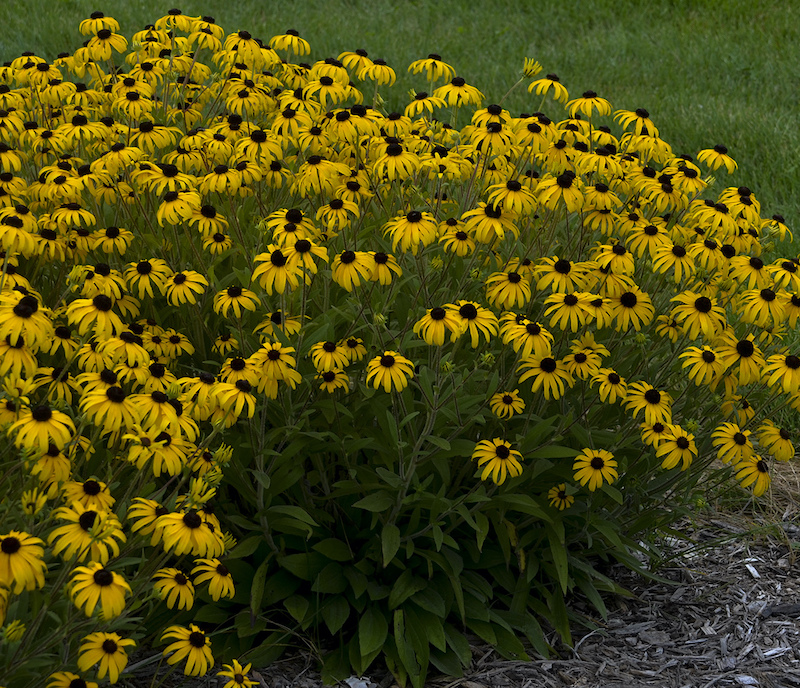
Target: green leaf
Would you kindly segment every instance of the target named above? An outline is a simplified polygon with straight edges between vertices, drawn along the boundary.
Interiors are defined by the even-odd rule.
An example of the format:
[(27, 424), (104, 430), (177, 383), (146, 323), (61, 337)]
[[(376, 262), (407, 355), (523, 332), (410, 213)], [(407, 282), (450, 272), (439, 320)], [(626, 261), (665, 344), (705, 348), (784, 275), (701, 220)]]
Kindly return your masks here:
[(272, 605), (292, 595), (301, 585), (301, 581), (286, 570), (281, 569), (267, 579), (265, 583), (263, 602), (267, 605)]
[(600, 489), (602, 492), (606, 494), (617, 503), (621, 506), (623, 503), (623, 497), (621, 492), (616, 488), (606, 483), (603, 483)]
[(439, 617), (445, 618), (447, 613), (445, 602), (441, 596), (431, 585), (428, 585), (411, 596), (411, 601), (423, 609), (427, 610)]
[(334, 561), (342, 562), (351, 560), (353, 556), (348, 545), (344, 542), (336, 538), (327, 538), (315, 544), (313, 549)]
[(574, 458), (579, 452), (573, 448), (556, 445), (547, 445), (534, 451), (529, 454), (529, 458), (540, 458), (544, 459), (557, 458)]
[(293, 595), (282, 602), (287, 610), (298, 623), (302, 623), (308, 610), (310, 603), (306, 596), (302, 595)]
[(428, 435), (427, 441), (439, 448), (445, 451), (451, 451), (451, 446), (449, 442), (443, 438), (439, 437), (435, 435)]
[(398, 578), (391, 590), (388, 601), (389, 609), (395, 609), (413, 595), (422, 590), (427, 586), (426, 581), (414, 575), (410, 569), (406, 569)]
[(338, 594), (343, 592), (347, 587), (347, 580), (344, 575), (342, 566), (339, 563), (331, 562), (323, 568), (318, 575), (311, 588), (312, 592), (332, 594)]
[(400, 546), (400, 530), (396, 525), (389, 523), (383, 527), (381, 535), (382, 559), (384, 569), (393, 560)]
[(315, 519), (302, 508), (298, 506), (288, 505), (278, 505), (270, 507), (268, 511), (268, 515), (277, 514), (285, 515), (316, 528), (319, 525)]
[(249, 556), (255, 552), (259, 545), (264, 542), (264, 537), (261, 535), (257, 535), (246, 538), (236, 545), (230, 553), (226, 554), (226, 559), (237, 559)]
[(377, 467), (374, 472), (385, 482), (391, 487), (396, 488), (402, 486), (402, 479), (396, 474), (383, 467)]
[(368, 579), (366, 575), (353, 566), (349, 566), (344, 569), (344, 574), (350, 584), (351, 588), (353, 591), (355, 598), (361, 597), (367, 589), (368, 583)]
[(447, 649), (446, 639), (444, 631), (443, 619), (426, 610), (416, 608), (413, 610), (407, 610), (407, 614), (413, 612), (418, 617), (418, 626), (424, 633), (429, 643), (439, 650), (443, 652)]
[(262, 562), (256, 570), (250, 586), (250, 611), (253, 618), (260, 613), (263, 596), (264, 592), (266, 576), (270, 561), (267, 559)]
[(336, 634), (345, 623), (350, 614), (350, 605), (344, 597), (340, 596), (336, 596), (328, 600), (323, 606), (321, 611), (323, 619), (328, 629), (332, 635)]
[(308, 553), (300, 553), (279, 557), (278, 562), (280, 566), (289, 571), (297, 577), (310, 582), (314, 579), (319, 572), (328, 562), (327, 558), (316, 552), (310, 552)]
[(395, 500), (388, 492), (380, 491), (369, 495), (354, 503), (353, 507), (366, 510), (372, 512), (382, 512), (394, 505)]
[(481, 512), (476, 512), (474, 517), (476, 525), (476, 532), (477, 546), (479, 551), (482, 551), (483, 545), (488, 534), (489, 530), (489, 521), (485, 514)]
[(361, 617), (358, 624), (359, 642), (359, 649), (362, 657), (369, 655), (381, 649), (385, 642), (388, 635), (388, 624), (384, 616), (376, 606), (370, 606)]
[(441, 551), (443, 543), (444, 534), (441, 528), (437, 523), (432, 526), (432, 534), (433, 538), (437, 551)]
[(567, 554), (565, 544), (557, 537), (555, 533), (548, 529), (548, 537), (551, 553), (562, 592), (566, 594), (569, 580)]

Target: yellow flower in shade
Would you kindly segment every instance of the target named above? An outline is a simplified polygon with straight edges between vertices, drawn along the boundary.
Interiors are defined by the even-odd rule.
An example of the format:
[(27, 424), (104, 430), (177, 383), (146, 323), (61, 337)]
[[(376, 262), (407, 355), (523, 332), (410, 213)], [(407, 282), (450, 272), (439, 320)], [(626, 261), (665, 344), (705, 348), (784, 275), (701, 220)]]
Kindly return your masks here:
[(561, 329), (577, 332), (579, 328), (583, 327), (589, 319), (589, 305), (593, 295), (583, 292), (563, 293), (557, 292), (548, 296), (544, 301), (548, 307), (545, 311), (545, 316), (551, 315), (550, 323), (551, 327), (557, 326)]
[(490, 408), (494, 414), (500, 418), (509, 418), (516, 414), (520, 413), (524, 410), (525, 406), (524, 400), (519, 395), (519, 390), (516, 389), (510, 392), (501, 392), (494, 394), (489, 400)]
[(736, 465), (736, 476), (743, 488), (752, 486), (754, 496), (759, 497), (763, 495), (769, 487), (771, 483), (771, 478), (768, 471), (768, 464), (764, 459), (756, 455), (745, 459)]
[(637, 332), (644, 326), (649, 325), (654, 315), (654, 308), (648, 294), (635, 286), (631, 289), (610, 297), (613, 316), (616, 320), (616, 329), (622, 331), (628, 330), (632, 326)]
[(688, 369), (689, 378), (697, 385), (711, 384), (720, 378), (724, 372), (725, 366), (711, 347), (707, 346), (701, 348), (695, 347), (688, 348), (678, 356), (683, 359), (682, 368)]
[(243, 687), (247, 688), (258, 685), (259, 683), (250, 679), (247, 675), (251, 671), (252, 664), (248, 664), (243, 667), (237, 660), (233, 660), (233, 664), (223, 664), (223, 671), (217, 672), (217, 676), (231, 679), (223, 685), (223, 688), (238, 688)]
[(84, 638), (79, 651), (78, 666), (81, 671), (88, 671), (91, 667), (98, 665), (97, 676), (101, 679), (108, 675), (110, 684), (116, 683), (121, 673), (127, 665), (129, 659), (124, 647), (135, 646), (135, 641), (131, 639), (124, 639), (116, 633), (98, 632), (90, 634)]
[(712, 434), (712, 445), (718, 450), (718, 458), (725, 463), (737, 464), (741, 461), (754, 455), (755, 449), (750, 439), (751, 431), (741, 429), (736, 423), (726, 422), (717, 427)]
[(349, 292), (361, 285), (362, 281), (369, 281), (372, 275), (371, 260), (369, 252), (344, 250), (342, 253), (336, 255), (332, 264), (332, 277), (334, 282)]
[(413, 328), (414, 333), (421, 337), (429, 345), (441, 346), (444, 344), (445, 336), (448, 331), (454, 336), (459, 336), (463, 333), (465, 326), (462, 321), (454, 316), (453, 312), (441, 307), (427, 309), (426, 315), (416, 322)]
[(75, 605), (85, 613), (87, 617), (91, 617), (98, 604), (100, 607), (99, 618), (104, 621), (112, 619), (120, 615), (124, 609), (126, 592), (131, 595), (130, 585), (117, 573), (107, 570), (99, 562), (93, 562), (86, 566), (77, 567), (74, 571), (70, 586), (70, 595)]
[(195, 587), (207, 581), (209, 594), (215, 602), (223, 598), (233, 598), (235, 591), (233, 580), (229, 570), (222, 562), (215, 558), (209, 559), (197, 559), (191, 573), (195, 576), (194, 581)]
[(69, 324), (77, 328), (79, 334), (84, 335), (91, 331), (97, 336), (104, 339), (108, 338), (124, 330), (125, 328), (119, 316), (111, 310), (115, 304), (114, 300), (105, 294), (99, 294), (91, 298), (79, 298), (70, 303), (67, 307), (66, 313)]
[(47, 502), (48, 496), (47, 492), (41, 492), (36, 488), (23, 491), (21, 497), (21, 505), (24, 514), (33, 516), (40, 512)]
[(793, 354), (778, 354), (770, 356), (763, 370), (763, 375), (766, 380), (769, 387), (780, 386), (784, 392), (791, 394), (798, 392), (800, 389), (800, 357)]
[(349, 379), (347, 373), (343, 370), (337, 369), (327, 371), (316, 374), (316, 379), (320, 381), (320, 388), (332, 394), (337, 389), (342, 389), (346, 392), (349, 391)]
[(710, 149), (705, 149), (700, 151), (697, 155), (697, 160), (702, 163), (705, 164), (713, 170), (716, 170), (723, 166), (730, 175), (736, 170), (738, 166), (734, 159), (728, 155), (728, 149), (723, 145), (719, 144)]
[(588, 486), (589, 491), (594, 491), (605, 482), (612, 483), (618, 478), (617, 463), (612, 453), (605, 450), (596, 450), (585, 448), (576, 458), (573, 463), (574, 477), (582, 486)]
[(618, 401), (623, 402), (625, 401), (627, 390), (627, 386), (625, 381), (620, 375), (610, 368), (599, 368), (592, 376), (591, 383), (599, 385), (598, 392), (602, 402), (612, 404)]
[(521, 273), (514, 271), (492, 273), (486, 280), (486, 295), (490, 303), (497, 308), (507, 309), (516, 307), (523, 308), (531, 298), (531, 287), (527, 278)]
[(192, 509), (185, 513), (170, 513), (159, 517), (157, 524), (162, 530), (162, 543), (166, 551), (173, 551), (177, 555), (189, 553), (195, 556), (217, 556), (223, 553), (224, 547), (220, 534), (207, 523), (196, 510)]
[(177, 568), (166, 568), (158, 570), (153, 577), (155, 589), (161, 598), (165, 600), (169, 609), (188, 610), (192, 608), (194, 600), (194, 585), (186, 575)]
[(656, 450), (656, 456), (662, 460), (662, 467), (668, 470), (674, 468), (681, 461), (681, 471), (687, 470), (691, 464), (693, 459), (697, 454), (697, 448), (694, 439), (694, 435), (688, 433), (678, 425), (669, 424), (661, 439)]
[(532, 378), (533, 382), (531, 390), (534, 394), (542, 390), (546, 399), (558, 399), (562, 397), (567, 386), (572, 387), (574, 380), (561, 361), (549, 356), (542, 357), (534, 356), (523, 360), (517, 368), (517, 372), (522, 374), (519, 379), (520, 383)]
[(309, 354), (312, 359), (312, 363), (318, 372), (324, 372), (336, 369), (344, 369), (350, 363), (349, 356), (344, 347), (331, 341), (316, 342), (311, 348)]
[(528, 87), (528, 92), (545, 97), (551, 90), (554, 99), (563, 103), (567, 102), (569, 97), (567, 89), (560, 83), (560, 78), (555, 74), (547, 74), (546, 76), (532, 82)]
[(671, 409), (672, 397), (666, 392), (657, 390), (645, 382), (635, 382), (628, 386), (626, 398), (626, 410), (637, 416), (640, 411), (644, 411), (645, 424), (651, 425), (657, 422), (666, 423), (671, 422)]
[(120, 544), (127, 541), (119, 521), (113, 513), (93, 508), (86, 508), (79, 502), (74, 502), (68, 506), (60, 507), (53, 512), (54, 517), (67, 523), (56, 528), (49, 534), (48, 543), (54, 553), (66, 560), (75, 558), (79, 561), (84, 561), (87, 557), (104, 565), (111, 558), (119, 555)]
[(715, 346), (720, 360), (727, 369), (738, 363), (737, 370), (738, 383), (743, 386), (760, 380), (765, 366), (765, 362), (762, 352), (754, 343), (754, 335), (750, 334), (739, 340), (731, 330), (721, 335)]
[(680, 303), (671, 312), (671, 317), (676, 320), (691, 339), (695, 339), (701, 335), (709, 339), (724, 329), (726, 322), (725, 313), (715, 300), (703, 295), (690, 291), (685, 291), (670, 300)]
[(167, 284), (166, 292), (166, 296), (169, 303), (174, 306), (180, 306), (185, 303), (190, 304), (195, 304), (198, 296), (202, 294), (209, 285), (208, 281), (200, 273), (190, 270), (186, 270), (180, 272), (174, 273)]
[(403, 252), (411, 251), (416, 256), (421, 247), (425, 247), (436, 241), (438, 226), (432, 214), (415, 210), (394, 218), (383, 227), (383, 234), (391, 236), (393, 250), (397, 250), (398, 245)]
[(136, 406), (120, 386), (114, 386), (107, 389), (98, 389), (88, 393), (81, 398), (80, 407), (87, 415), (95, 426), (102, 429), (103, 434), (113, 433), (131, 428), (139, 422), (139, 412)]
[(564, 510), (570, 507), (574, 502), (574, 496), (568, 494), (566, 484), (562, 483), (551, 488), (548, 492), (548, 499), (551, 506), (560, 510)]
[(401, 276), (403, 273), (397, 261), (393, 255), (382, 252), (368, 252), (372, 259), (370, 281), (377, 282), (384, 286), (391, 284), (394, 275)]
[(592, 91), (585, 91), (581, 97), (567, 102), (566, 106), (569, 112), (571, 118), (575, 118), (577, 114), (581, 114), (588, 118), (592, 117), (593, 113), (602, 116), (611, 114), (611, 105), (607, 100), (598, 96), (596, 92)]
[(395, 351), (385, 351), (382, 356), (377, 356), (368, 362), (366, 382), (377, 389), (382, 387), (386, 393), (394, 389), (401, 392), (408, 384), (409, 379), (414, 373), (414, 366), (412, 362)]
[[(283, 294), (288, 286), (289, 290), (299, 287), (301, 274), (299, 267), (291, 265), (289, 261), (289, 254), (286, 248), (280, 249), (277, 245), (271, 244), (267, 246), (267, 252), (259, 254), (254, 259), (256, 263), (260, 263), (254, 271), (252, 277), (270, 295), (274, 293)], [(301, 239), (297, 243), (304, 241), (310, 245), (309, 241)]]
[(62, 448), (68, 443), (75, 433), (75, 426), (69, 416), (46, 405), (39, 405), (20, 411), (18, 420), (12, 424), (8, 430), (9, 434), (15, 435), (14, 440), (16, 446), (23, 448), (34, 449), (43, 455), (51, 445)]
[(98, 684), (94, 682), (83, 679), (78, 675), (68, 671), (60, 671), (54, 673), (49, 676), (49, 682), (45, 688), (73, 688), (73, 686), (78, 686), (81, 688), (98, 688)]
[(195, 625), (191, 623), (189, 629), (177, 625), (171, 626), (162, 634), (161, 639), (175, 639), (172, 643), (165, 648), (163, 652), (164, 656), (170, 655), (166, 658), (169, 665), (175, 664), (185, 659), (184, 674), (188, 676), (204, 676), (215, 662), (212, 655), (210, 638)]
[(426, 58), (413, 61), (408, 67), (408, 71), (414, 74), (419, 74), (424, 72), (428, 82), (434, 82), (440, 79), (452, 79), (455, 75), (455, 69), (450, 65), (442, 61), (441, 55), (433, 53)]
[(787, 429), (777, 427), (771, 420), (765, 420), (757, 430), (759, 442), (764, 449), (774, 456), (779, 461), (786, 462), (795, 456), (795, 449), (791, 441), (792, 435)]
[(18, 594), (24, 590), (32, 590), (37, 587), (43, 587), (45, 574), (47, 567), (43, 560), (43, 541), (24, 532), (11, 530), (8, 534), (0, 535), (0, 586), (10, 589), (14, 594)]
[(499, 332), (498, 318), (488, 309), (475, 302), (463, 300), (459, 300), (454, 304), (447, 304), (443, 307), (460, 322), (462, 328), (459, 333), (453, 332), (451, 336), (451, 341), (455, 341), (461, 333), (469, 333), (472, 348), (478, 348), (482, 334), (487, 342)]
[(64, 500), (69, 504), (78, 501), (87, 509), (95, 509), (109, 511), (113, 505), (115, 500), (111, 495), (106, 483), (92, 479), (81, 482), (77, 481), (66, 482), (62, 487)]
[(213, 304), (214, 311), (227, 318), (230, 312), (239, 320), (245, 311), (249, 311), (254, 312), (260, 301), (255, 293), (245, 288), (235, 285), (217, 293), (214, 297)]
[(478, 466), (482, 467), (481, 480), (486, 480), (489, 476), (495, 484), (499, 485), (504, 483), (507, 477), (518, 477), (522, 472), (522, 457), (521, 453), (511, 448), (511, 444), (499, 438), (491, 440), (482, 440), (477, 443), (471, 459), (478, 461)]

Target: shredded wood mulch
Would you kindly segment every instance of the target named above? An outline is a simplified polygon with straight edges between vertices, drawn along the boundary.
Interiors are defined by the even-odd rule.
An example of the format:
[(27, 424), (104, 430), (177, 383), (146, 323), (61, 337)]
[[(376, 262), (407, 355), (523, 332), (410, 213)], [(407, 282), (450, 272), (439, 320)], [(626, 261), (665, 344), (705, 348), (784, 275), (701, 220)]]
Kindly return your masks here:
[[(754, 538), (751, 532), (730, 524), (730, 514), (724, 520), (713, 520), (685, 528), (688, 538), (665, 543), (672, 553), (670, 561), (655, 573), (669, 582), (659, 582), (639, 577), (624, 569), (612, 569), (610, 575), (635, 596), (608, 600), (609, 614), (605, 621), (587, 608), (583, 611), (597, 627), (590, 632), (576, 633), (573, 649), (558, 644), (554, 635), (550, 640), (558, 649), (560, 657), (523, 662), (502, 660), (489, 647), (474, 645), (472, 666), (463, 678), (430, 676), (427, 684), (432, 688), (723, 688), (731, 686), (756, 686), (764, 688), (800, 688), (800, 561), (795, 560), (800, 548), (800, 527), (788, 522), (769, 529), (769, 536)], [(322, 685), (313, 662), (309, 656), (295, 656), (256, 671), (261, 688), (318, 688)], [(351, 688), (394, 688), (393, 677), (378, 669), (362, 679), (352, 678), (342, 685)], [(173, 674), (161, 685), (191, 688), (219, 688), (225, 681), (212, 676), (183, 682), (183, 676)], [(151, 677), (131, 677), (127, 686), (150, 686)]]

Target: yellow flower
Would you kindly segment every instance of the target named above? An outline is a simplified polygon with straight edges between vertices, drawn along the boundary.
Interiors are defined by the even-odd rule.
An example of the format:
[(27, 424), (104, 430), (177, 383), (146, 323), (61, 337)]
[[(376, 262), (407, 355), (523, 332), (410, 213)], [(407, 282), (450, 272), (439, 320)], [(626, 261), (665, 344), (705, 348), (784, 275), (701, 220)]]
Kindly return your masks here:
[(414, 367), (411, 361), (394, 351), (385, 351), (383, 355), (373, 358), (367, 365), (367, 375), (366, 382), (377, 389), (382, 386), (385, 392), (389, 392), (393, 389), (401, 392), (408, 384), (408, 379), (414, 375)]

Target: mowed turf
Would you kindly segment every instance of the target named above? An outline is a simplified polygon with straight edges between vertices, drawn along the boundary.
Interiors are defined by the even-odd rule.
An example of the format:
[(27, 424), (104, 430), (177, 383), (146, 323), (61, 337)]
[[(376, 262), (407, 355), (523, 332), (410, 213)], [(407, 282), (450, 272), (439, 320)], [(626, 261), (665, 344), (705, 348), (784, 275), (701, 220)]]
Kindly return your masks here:
[[(426, 90), (424, 78), (407, 74), (408, 63), (434, 51), (486, 95), (486, 103), (500, 101), (519, 76), (524, 56), (539, 59), (546, 72), (558, 73), (573, 98), (590, 88), (609, 100), (615, 108), (648, 108), (664, 139), (672, 142), (675, 152), (692, 154), (721, 142), (741, 166), (735, 174), (720, 180), (725, 185), (749, 185), (761, 200), (764, 216), (781, 213), (792, 230), (800, 218), (800, 139), (798, 89), (800, 78), (800, 3), (733, 0), (674, 0), (670, 2), (527, 0), (404, 2), (393, 0), (337, 0), (294, 2), (239, 0), (235, 3), (187, 2), (179, 6), (186, 15), (212, 15), (229, 33), (243, 28), (264, 39), (293, 27), (312, 44), (308, 62), (362, 47), (373, 57), (383, 57), (398, 73), (398, 82), (388, 93), (386, 108), (399, 110), (409, 101), (409, 89)], [(78, 22), (97, 9), (118, 19), (126, 37), (164, 14), (170, 6), (150, 0), (104, 3), (75, 0), (5, 0), (0, 7), (0, 61), (10, 60), (26, 49), (48, 58), (77, 48), (84, 39), (78, 32)], [(514, 113), (537, 110), (540, 101), (519, 86), (502, 103)], [(549, 100), (542, 110), (559, 119), (563, 111)]]

